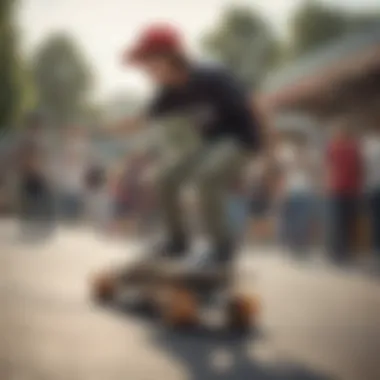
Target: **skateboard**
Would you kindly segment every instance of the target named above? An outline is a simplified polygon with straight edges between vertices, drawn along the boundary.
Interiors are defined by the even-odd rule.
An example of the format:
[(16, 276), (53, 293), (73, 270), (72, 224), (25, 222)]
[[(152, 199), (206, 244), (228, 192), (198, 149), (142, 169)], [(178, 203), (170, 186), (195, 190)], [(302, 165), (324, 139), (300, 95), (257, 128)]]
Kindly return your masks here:
[(202, 311), (214, 306), (222, 310), (224, 323), (227, 328), (239, 331), (248, 331), (257, 324), (260, 311), (260, 303), (257, 296), (248, 295), (237, 289), (231, 271), (225, 271), (217, 270), (205, 272), (199, 272), (182, 267), (172, 262), (165, 261), (155, 262), (145, 263), (129, 268), (121, 268), (106, 270), (94, 276), (91, 283), (92, 299), (97, 302), (104, 303), (112, 302), (125, 292), (132, 291), (137, 292), (139, 300), (143, 302), (168, 326), (178, 328), (193, 327), (200, 324)]

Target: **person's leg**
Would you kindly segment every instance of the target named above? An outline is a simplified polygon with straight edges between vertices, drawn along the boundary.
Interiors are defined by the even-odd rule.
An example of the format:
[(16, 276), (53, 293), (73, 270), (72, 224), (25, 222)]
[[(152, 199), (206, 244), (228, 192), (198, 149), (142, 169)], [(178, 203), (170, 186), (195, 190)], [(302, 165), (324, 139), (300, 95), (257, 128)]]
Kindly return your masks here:
[(248, 203), (245, 196), (241, 194), (230, 194), (227, 204), (229, 218), (230, 222), (230, 226), (232, 229), (235, 238), (243, 237), (244, 235), (246, 223), (249, 214)]
[[(47, 185), (43, 178), (36, 174), (33, 173), (29, 174), (24, 179), (21, 190), (21, 202), (22, 232), (27, 234), (29, 236), (40, 237), (41, 233), (45, 233), (52, 225), (50, 221), (51, 216), (50, 212), (48, 195), (49, 194)], [(40, 236), (36, 236), (37, 233)]]
[(53, 200), (52, 190), (45, 178), (39, 176), (39, 183), (38, 190), (34, 194), (34, 208), (35, 218), (34, 216), (35, 232), (39, 238), (48, 238), (54, 230), (55, 224), (55, 218)]
[(315, 222), (314, 201), (313, 194), (305, 193), (299, 196), (299, 201), (297, 207), (297, 245), (300, 252), (305, 253), (311, 246), (313, 235), (313, 229)]
[(325, 247), (329, 227), (328, 224), (329, 215), (328, 214), (328, 202), (325, 195), (320, 194), (316, 193), (313, 204), (313, 225), (315, 234), (313, 234), (314, 240), (313, 239), (314, 244), (320, 246)]
[(278, 231), (278, 235), (280, 243), (284, 245), (285, 248), (290, 248), (290, 229), (291, 205), (290, 196), (286, 195), (282, 200), (279, 208)]
[(77, 221), (79, 217), (80, 211), (80, 206), (79, 197), (77, 194), (73, 193), (68, 196), (69, 207), (70, 207), (69, 213), (69, 217), (71, 221)]
[(127, 218), (128, 218), (129, 210), (129, 205), (127, 201), (119, 198), (115, 198), (117, 199), (113, 199), (111, 206), (112, 208), (112, 216), (114, 224), (114, 229), (113, 227), (114, 232), (119, 233), (124, 232), (126, 231), (122, 231)]
[(357, 242), (358, 231), (359, 211), (359, 198), (355, 196), (351, 196), (346, 198), (344, 212), (345, 231), (344, 235), (345, 253), (345, 259), (349, 260), (351, 256), (355, 249), (355, 246)]
[(354, 239), (357, 234), (358, 220), (358, 198), (354, 196), (344, 196), (339, 201), (339, 242), (339, 246), (337, 251), (338, 259), (345, 261), (349, 260), (355, 243), (355, 239)]
[(46, 180), (43, 184), (41, 194), (40, 200), (41, 202), (41, 215), (42, 221), (46, 227), (48, 231), (52, 230), (55, 224), (55, 216), (54, 207), (53, 192)]
[(66, 219), (71, 222), (74, 220), (75, 220), (76, 214), (76, 200), (74, 195), (70, 193), (66, 195), (66, 203), (65, 201), (66, 207)]
[(188, 236), (187, 228), (185, 224), (183, 209), (181, 205), (180, 196), (181, 189), (184, 183), (191, 174), (193, 169), (197, 162), (198, 158), (198, 154), (180, 157), (165, 164), (161, 168), (157, 177), (157, 189), (158, 203), (160, 207), (161, 215), (168, 246), (162, 249), (174, 252), (171, 253), (183, 253), (188, 247)]
[(291, 197), (289, 207), (290, 207), (288, 219), (288, 223), (290, 234), (289, 238), (290, 240), (290, 245), (294, 253), (299, 253), (303, 250), (304, 246), (304, 242), (306, 230), (306, 225), (305, 227), (306, 219), (306, 215), (307, 211), (305, 208), (307, 205), (303, 196), (299, 194), (296, 194)]
[(380, 260), (380, 189), (375, 192), (374, 197), (374, 246), (376, 254), (379, 260)]
[(345, 223), (344, 218), (344, 199), (337, 195), (335, 195), (330, 198), (329, 203), (329, 243), (329, 249), (333, 259), (337, 261), (340, 261), (345, 253), (345, 241), (344, 237), (345, 231), (344, 227)]
[(21, 217), (22, 221), (28, 224), (34, 221), (38, 213), (37, 201), (39, 197), (40, 192), (40, 188), (38, 179), (35, 175), (27, 173), (23, 179), (21, 185), (20, 193), (21, 197)]
[(380, 190), (374, 190), (370, 196), (369, 205), (370, 229), (371, 227), (371, 248), (380, 260)]
[(72, 201), (71, 196), (68, 192), (64, 191), (59, 194), (59, 216), (65, 223), (71, 220), (72, 210)]
[(211, 243), (220, 256), (218, 258), (229, 260), (236, 242), (229, 218), (227, 203), (231, 190), (232, 184), (240, 179), (242, 170), (247, 159), (247, 152), (232, 140), (224, 140), (210, 146), (205, 154), (197, 171), (196, 176), (196, 181), (199, 193), (201, 213), (203, 217), (204, 227)]
[(28, 235), (32, 219), (32, 203), (31, 199), (32, 197), (28, 187), (26, 181), (21, 182), (20, 190), (19, 207), (20, 231), (22, 235)]
[[(84, 203), (83, 195), (82, 193), (78, 193), (76, 196), (77, 212), (76, 216), (77, 220), (81, 220), (83, 219)], [(110, 204), (111, 204), (109, 199), (109, 207), (111, 207)]]

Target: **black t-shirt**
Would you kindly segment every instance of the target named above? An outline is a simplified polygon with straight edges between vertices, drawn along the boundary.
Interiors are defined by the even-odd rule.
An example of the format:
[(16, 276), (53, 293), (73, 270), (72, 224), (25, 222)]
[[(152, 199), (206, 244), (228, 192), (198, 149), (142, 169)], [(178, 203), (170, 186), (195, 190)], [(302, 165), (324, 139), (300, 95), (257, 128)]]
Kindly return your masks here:
[(149, 110), (149, 117), (155, 119), (163, 118), (174, 115), (188, 116), (200, 130), (201, 135), (205, 141), (212, 142), (224, 137), (232, 137), (249, 149), (258, 149), (260, 145), (260, 137), (258, 121), (249, 104), (248, 95), (243, 87), (236, 79), (223, 69), (214, 67), (196, 66), (191, 69), (188, 82), (181, 87), (167, 87), (160, 89)]

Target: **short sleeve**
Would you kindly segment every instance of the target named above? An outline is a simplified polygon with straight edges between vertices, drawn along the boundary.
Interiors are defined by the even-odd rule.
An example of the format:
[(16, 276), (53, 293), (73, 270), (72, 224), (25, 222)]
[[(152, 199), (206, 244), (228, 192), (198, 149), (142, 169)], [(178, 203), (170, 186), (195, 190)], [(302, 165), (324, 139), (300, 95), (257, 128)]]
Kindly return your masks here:
[(223, 70), (219, 70), (209, 75), (208, 82), (213, 91), (214, 95), (218, 97), (221, 102), (228, 107), (236, 108), (240, 109), (244, 105), (245, 105), (248, 99), (248, 92), (246, 88), (241, 84), (239, 80), (232, 75), (227, 71)]

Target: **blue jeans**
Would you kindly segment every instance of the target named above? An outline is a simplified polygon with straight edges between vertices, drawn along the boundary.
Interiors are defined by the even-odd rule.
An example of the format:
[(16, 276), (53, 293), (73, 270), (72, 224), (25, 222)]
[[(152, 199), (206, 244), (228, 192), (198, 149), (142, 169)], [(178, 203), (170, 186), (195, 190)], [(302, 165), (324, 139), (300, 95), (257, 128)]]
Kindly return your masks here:
[(305, 193), (289, 194), (282, 205), (280, 212), (280, 240), (289, 248), (296, 251), (300, 251), (308, 248), (312, 241), (313, 226), (315, 225), (317, 216), (316, 211), (316, 200), (313, 194)]
[(75, 220), (79, 218), (83, 210), (83, 202), (82, 197), (78, 194), (64, 194), (61, 196), (60, 207), (61, 211), (60, 213), (62, 217), (66, 220)]
[(231, 225), (231, 229), (235, 238), (239, 238), (243, 235), (246, 224), (249, 214), (248, 206), (247, 201), (245, 196), (241, 195), (232, 194), (229, 198), (227, 207), (227, 211)]

